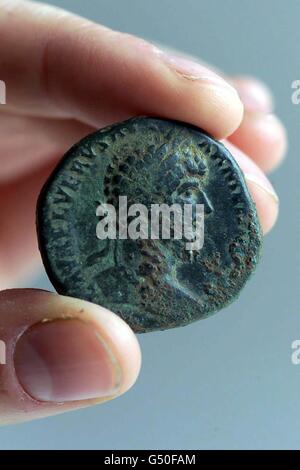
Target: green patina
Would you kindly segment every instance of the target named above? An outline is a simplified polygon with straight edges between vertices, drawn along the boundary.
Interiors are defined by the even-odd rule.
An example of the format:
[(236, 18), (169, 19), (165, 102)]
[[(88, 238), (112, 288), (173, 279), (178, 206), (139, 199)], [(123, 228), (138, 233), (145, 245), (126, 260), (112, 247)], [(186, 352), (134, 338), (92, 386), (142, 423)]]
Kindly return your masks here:
[[(234, 159), (224, 146), (197, 128), (181, 123), (161, 119), (138, 117), (100, 130), (86, 137), (68, 151), (45, 184), (38, 201), (37, 220), (39, 246), (48, 276), (59, 293), (84, 299), (106, 307), (119, 315), (137, 332), (160, 330), (185, 325), (208, 316), (226, 306), (236, 298), (258, 262), (261, 247), (262, 235), (255, 207), (247, 188), (243, 175)], [(128, 204), (139, 203), (150, 208), (151, 204), (204, 204), (204, 243), (202, 248), (191, 255), (186, 249), (186, 239), (101, 240), (95, 235), (98, 218), (95, 211), (100, 203), (117, 204), (121, 195), (127, 195)]]

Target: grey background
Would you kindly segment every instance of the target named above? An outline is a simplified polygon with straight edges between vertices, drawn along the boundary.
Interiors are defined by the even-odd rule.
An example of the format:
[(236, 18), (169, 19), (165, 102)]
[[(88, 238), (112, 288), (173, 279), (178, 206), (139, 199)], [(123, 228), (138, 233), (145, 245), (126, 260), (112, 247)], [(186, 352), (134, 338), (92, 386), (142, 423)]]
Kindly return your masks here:
[[(256, 274), (243, 292), (239, 300), (216, 316), (182, 329), (139, 336), (143, 352), (143, 366), (139, 380), (135, 387), (123, 397), (104, 405), (30, 423), (0, 428), (0, 449), (79, 449), (148, 449), (197, 449), (300, 448), (300, 367), (291, 364), (291, 341), (300, 339), (299, 284), (299, 206), (299, 156), (300, 106), (291, 104), (291, 81), (300, 79), (299, 60), (299, 30), (300, 2), (296, 0), (183, 0), (106, 0), (94, 1), (70, 0), (52, 2), (112, 27), (170, 45), (196, 55), (233, 73), (247, 73), (264, 79), (272, 88), (276, 97), (278, 112), (288, 127), (290, 146), (288, 158), (284, 164), (271, 178), (281, 198), (281, 212), (277, 226), (265, 239), (264, 256)], [(45, 274), (27, 285), (50, 288)]]

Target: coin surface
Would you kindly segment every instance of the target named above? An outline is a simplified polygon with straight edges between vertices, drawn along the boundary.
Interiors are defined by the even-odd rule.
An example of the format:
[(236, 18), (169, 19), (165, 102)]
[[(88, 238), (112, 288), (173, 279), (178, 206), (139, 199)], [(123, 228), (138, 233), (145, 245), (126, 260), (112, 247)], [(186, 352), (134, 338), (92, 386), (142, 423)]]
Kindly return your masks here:
[[(168, 120), (144, 117), (138, 117), (104, 128), (84, 138), (66, 153), (42, 189), (37, 205), (37, 226), (39, 246), (47, 273), (56, 290), (62, 294), (84, 299), (106, 307), (120, 316), (138, 333), (181, 326), (206, 317), (226, 306), (235, 299), (257, 264), (260, 254), (262, 235), (255, 207), (247, 188), (243, 175), (233, 157), (223, 145), (193, 126)], [(162, 204), (183, 208), (192, 206), (191, 220), (195, 231), (195, 207), (203, 207), (204, 239), (202, 248), (187, 249), (187, 237), (175, 238), (173, 218), (169, 238), (161, 238), (160, 232), (151, 238), (151, 208)], [(116, 208), (116, 216), (120, 215), (119, 202), (126, 197), (128, 207), (138, 203), (149, 210), (144, 215), (145, 220), (149, 217), (148, 232), (139, 238), (124, 238), (124, 225), (122, 238), (117, 232), (117, 237), (99, 238), (99, 224), (109, 213), (99, 213), (99, 205), (109, 204)], [(132, 216), (127, 219), (128, 224), (135, 220)]]

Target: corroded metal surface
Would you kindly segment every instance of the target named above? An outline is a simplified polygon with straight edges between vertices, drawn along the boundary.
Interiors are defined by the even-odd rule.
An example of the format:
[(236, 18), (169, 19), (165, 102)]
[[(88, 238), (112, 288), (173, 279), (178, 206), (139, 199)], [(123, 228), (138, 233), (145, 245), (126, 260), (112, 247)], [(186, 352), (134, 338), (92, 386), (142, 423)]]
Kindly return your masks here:
[[(106, 307), (118, 314), (137, 332), (142, 332), (181, 326), (214, 313), (230, 303), (239, 293), (258, 261), (262, 236), (254, 204), (250, 196), (240, 169), (227, 149), (221, 144), (194, 127), (166, 120), (150, 118), (135, 118), (93, 133), (71, 148), (61, 161), (43, 188), (38, 202), (37, 221), (39, 244), (43, 260), (49, 277), (58, 292), (67, 295), (82, 298)], [(148, 207), (154, 203), (205, 204), (205, 234), (203, 248), (192, 255), (185, 249), (185, 240), (119, 240), (99, 240), (96, 236), (96, 207), (103, 202), (116, 204), (120, 195), (128, 196), (128, 204), (141, 203)]]

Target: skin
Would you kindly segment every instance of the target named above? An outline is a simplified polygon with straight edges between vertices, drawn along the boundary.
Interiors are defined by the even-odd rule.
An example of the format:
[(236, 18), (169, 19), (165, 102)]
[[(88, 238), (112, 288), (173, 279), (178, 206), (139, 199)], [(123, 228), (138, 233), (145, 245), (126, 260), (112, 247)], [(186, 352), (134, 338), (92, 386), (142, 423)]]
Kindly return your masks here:
[[(40, 188), (60, 157), (74, 142), (95, 129), (137, 115), (151, 115), (186, 121), (202, 128), (224, 142), (229, 148), (244, 172), (248, 186), (255, 201), (264, 234), (272, 228), (278, 215), (278, 199), (264, 172), (277, 167), (282, 160), (286, 149), (285, 129), (279, 119), (272, 113), (273, 105), (270, 93), (264, 85), (250, 77), (225, 77), (207, 66), (187, 63), (185, 59), (167, 55), (141, 39), (114, 31), (59, 9), (31, 2), (19, 1), (0, 1), (0, 77), (7, 85), (7, 104), (0, 107), (0, 210), (1, 214), (0, 259), (0, 337), (7, 344), (7, 364), (0, 367), (0, 422), (5, 423), (38, 418), (111, 399), (127, 391), (134, 383), (139, 373), (141, 358), (139, 346), (134, 334), (120, 318), (105, 309), (87, 302), (33, 289), (12, 289), (41, 265), (35, 235), (35, 204)], [(19, 336), (32, 325), (47, 318), (53, 320), (78, 317), (81, 311), (80, 319), (91, 323), (114, 353), (121, 371), (121, 383), (115, 394), (95, 399), (69, 401), (62, 404), (33, 400), (20, 386), (14, 367), (14, 349)]]

